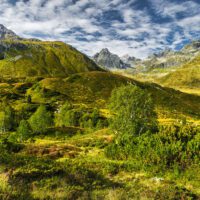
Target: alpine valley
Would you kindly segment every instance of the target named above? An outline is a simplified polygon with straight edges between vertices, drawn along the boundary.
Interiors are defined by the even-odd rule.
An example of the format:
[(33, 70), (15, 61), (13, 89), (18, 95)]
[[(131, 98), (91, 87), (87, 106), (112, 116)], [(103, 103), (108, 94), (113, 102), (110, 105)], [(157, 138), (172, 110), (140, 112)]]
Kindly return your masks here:
[(34, 38), (28, 39), (19, 36), (4, 26), (0, 24), (0, 184), (0, 200), (17, 200), (78, 199), (82, 200), (91, 199), (121, 200), (126, 199), (200, 199), (200, 41), (195, 41), (185, 46), (179, 51), (167, 50), (151, 56), (144, 60), (127, 55), (121, 57), (111, 53), (108, 49), (104, 49), (91, 58), (69, 45), (59, 41), (42, 41)]

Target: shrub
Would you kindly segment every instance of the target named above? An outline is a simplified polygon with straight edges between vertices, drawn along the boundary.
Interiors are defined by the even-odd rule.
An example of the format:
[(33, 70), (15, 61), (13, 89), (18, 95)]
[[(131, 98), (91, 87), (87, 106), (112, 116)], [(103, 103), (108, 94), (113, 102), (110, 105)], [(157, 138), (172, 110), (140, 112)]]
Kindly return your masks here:
[(48, 128), (53, 124), (53, 119), (51, 114), (46, 108), (44, 105), (40, 105), (34, 114), (30, 117), (29, 122), (33, 131), (36, 133), (45, 133)]
[(161, 127), (159, 132), (154, 134), (147, 133), (142, 135), (138, 137), (131, 137), (125, 134), (123, 138), (121, 137), (116, 139), (114, 143), (107, 147), (105, 152), (108, 157), (121, 159), (134, 158), (136, 161), (141, 163), (141, 166), (157, 166), (161, 168), (171, 168), (178, 167), (182, 169), (186, 168), (192, 164), (198, 164), (200, 161), (200, 142), (200, 133), (198, 129), (194, 127), (186, 125), (184, 126), (173, 126), (175, 125), (167, 127)]
[(25, 120), (21, 120), (19, 126), (17, 130), (17, 135), (21, 142), (22, 141), (26, 140), (31, 137), (32, 133), (32, 131), (29, 123), (27, 123), (29, 122)]

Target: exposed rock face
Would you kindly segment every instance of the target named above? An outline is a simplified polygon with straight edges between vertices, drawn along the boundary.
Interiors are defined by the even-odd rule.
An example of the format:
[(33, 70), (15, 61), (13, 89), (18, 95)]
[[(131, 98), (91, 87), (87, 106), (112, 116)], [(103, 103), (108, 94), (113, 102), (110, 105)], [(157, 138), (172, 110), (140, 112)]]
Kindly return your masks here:
[(113, 54), (106, 48), (104, 49), (102, 49), (99, 53), (95, 54), (93, 58), (96, 63), (101, 66), (106, 68), (107, 69), (125, 69), (131, 67), (129, 64), (123, 62), (118, 55), (114, 54)]
[(144, 66), (145, 71), (160, 69), (166, 68), (177, 67), (177, 68), (190, 61), (196, 57), (200, 52), (200, 41), (195, 41), (188, 45), (187, 45), (179, 51), (173, 51), (168, 49), (158, 54), (154, 54), (147, 59), (140, 63), (140, 65)]
[(137, 64), (141, 62), (141, 59), (135, 58), (137, 57), (130, 56), (127, 54), (123, 56), (122, 55), (121, 59), (123, 62), (128, 64), (132, 66), (130, 67), (135, 67)]
[(21, 37), (18, 36), (12, 31), (6, 28), (4, 25), (0, 24), (0, 40), (11, 39), (18, 39)]

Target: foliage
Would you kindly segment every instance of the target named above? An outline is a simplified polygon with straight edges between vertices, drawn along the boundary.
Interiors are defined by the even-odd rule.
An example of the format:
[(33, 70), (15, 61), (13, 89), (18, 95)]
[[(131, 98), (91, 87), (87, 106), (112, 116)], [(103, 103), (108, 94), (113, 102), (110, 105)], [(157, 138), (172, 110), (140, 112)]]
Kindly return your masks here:
[(103, 127), (107, 125), (106, 124), (105, 119), (100, 116), (100, 111), (96, 108), (92, 109), (92, 112), (87, 108), (84, 106), (80, 106), (76, 108), (70, 104), (67, 100), (58, 110), (56, 114), (55, 120), (55, 124), (58, 126), (74, 126), (78, 127), (79, 126), (83, 128), (98, 128), (98, 129)]
[(70, 110), (72, 109), (72, 105), (67, 101), (57, 110), (55, 121), (56, 126), (67, 126), (71, 125), (71, 123)]
[(15, 124), (14, 121), (15, 123), (15, 115), (14, 111), (12, 107), (6, 103), (3, 103), (2, 106), (2, 113), (0, 121), (1, 126), (0, 124), (0, 127), (2, 132), (4, 132), (12, 130), (14, 128)]
[(140, 135), (148, 131), (156, 131), (157, 123), (157, 119), (156, 114), (154, 111), (154, 105), (150, 96), (147, 92), (146, 90), (143, 90), (138, 87), (131, 85), (127, 85), (129, 86), (123, 86), (119, 88), (113, 90), (110, 100), (110, 108), (114, 114), (112, 119), (111, 121), (111, 125), (112, 129), (116, 130), (118, 134), (125, 134)]
[(42, 105), (40, 105), (34, 114), (30, 117), (29, 122), (32, 129), (35, 133), (45, 133), (48, 128), (53, 124), (53, 121), (51, 113), (47, 110), (46, 106)]
[(118, 158), (122, 159), (133, 158), (138, 162), (141, 163), (141, 167), (154, 166), (161, 168), (171, 168), (178, 167), (183, 169), (191, 165), (200, 163), (200, 142), (199, 144), (200, 137), (200, 133), (198, 129), (191, 126), (186, 125), (184, 126), (177, 126), (161, 127), (158, 133), (152, 134), (147, 133), (142, 135), (138, 137), (133, 137), (127, 134), (122, 137), (116, 139), (114, 143), (107, 147), (106, 152), (106, 156), (113, 158)]
[(17, 134), (20, 141), (24, 141), (31, 137), (32, 136), (32, 132), (29, 122), (26, 120), (21, 120), (19, 126), (17, 130)]

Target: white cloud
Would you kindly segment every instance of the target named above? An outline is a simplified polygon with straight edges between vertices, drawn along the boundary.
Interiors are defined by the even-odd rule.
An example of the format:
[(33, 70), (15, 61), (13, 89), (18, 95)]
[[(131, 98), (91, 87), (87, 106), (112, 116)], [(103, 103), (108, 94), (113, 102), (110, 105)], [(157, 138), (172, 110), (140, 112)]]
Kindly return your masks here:
[[(17, 33), (19, 35), (23, 37), (34, 37), (37, 33), (37, 37), (48, 40), (62, 40), (74, 46), (87, 54), (92, 55), (103, 48), (107, 47), (114, 53), (121, 55), (128, 54), (143, 58), (157, 49), (164, 49), (168, 46), (174, 48), (186, 38), (191, 39), (193, 36), (193, 32), (200, 33), (200, 5), (192, 1), (179, 2), (167, 0), (150, 0), (152, 8), (156, 14), (163, 18), (169, 17), (171, 21), (167, 23), (156, 23), (147, 7), (141, 10), (136, 9), (133, 4), (141, 0), (131, 0), (127, 1), (121, 0), (78, 0), (75, 4), (73, 0), (30, 0), (28, 1), (18, 0), (16, 4), (12, 4), (7, 0), (0, 0), (0, 22)], [(123, 21), (117, 19), (112, 21), (104, 18), (104, 13), (112, 10), (118, 11)], [(166, 39), (171, 33), (173, 42), (170, 44)], [(179, 19), (177, 14), (184, 14), (184, 18)], [(106, 27), (101, 24), (103, 21), (108, 24)], [(178, 29), (182, 29), (182, 33), (179, 33)], [(86, 40), (76, 39), (81, 37)]]

